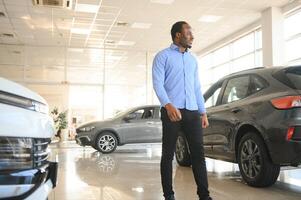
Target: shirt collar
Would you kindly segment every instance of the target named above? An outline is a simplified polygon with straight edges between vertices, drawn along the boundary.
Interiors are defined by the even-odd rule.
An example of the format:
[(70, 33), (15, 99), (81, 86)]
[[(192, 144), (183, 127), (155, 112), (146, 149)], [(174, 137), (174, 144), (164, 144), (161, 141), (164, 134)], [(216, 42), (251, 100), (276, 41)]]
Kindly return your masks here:
[[(170, 46), (171, 49), (179, 51), (179, 47), (175, 44), (173, 42)], [(186, 48), (185, 52), (189, 52), (189, 50), (190, 49)]]

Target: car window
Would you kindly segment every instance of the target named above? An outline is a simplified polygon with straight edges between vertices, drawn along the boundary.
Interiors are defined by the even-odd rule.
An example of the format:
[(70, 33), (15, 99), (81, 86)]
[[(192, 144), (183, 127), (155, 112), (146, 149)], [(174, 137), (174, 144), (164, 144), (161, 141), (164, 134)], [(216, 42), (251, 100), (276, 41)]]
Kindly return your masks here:
[(262, 79), (257, 76), (253, 75), (252, 78), (252, 83), (250, 87), (250, 94), (253, 94), (265, 88), (266, 86), (266, 85)]
[(206, 108), (208, 108), (216, 105), (217, 101), (221, 88), (221, 86), (217, 88), (210, 97), (206, 100), (205, 105)]
[(242, 99), (248, 96), (249, 86), (250, 80), (250, 76), (243, 76), (235, 78), (229, 80), (226, 87), (222, 100), (222, 104), (225, 104)]
[(152, 119), (154, 116), (154, 108), (149, 108), (145, 109), (140, 109), (133, 112), (132, 113), (136, 115), (136, 119), (135, 117), (136, 120), (143, 119)]
[(284, 84), (288, 86), (293, 89), (301, 90), (301, 67), (299, 66), (295, 66), (293, 67), (289, 67), (284, 69), (278, 70), (274, 73), (273, 72), (273, 77), (275, 78)]

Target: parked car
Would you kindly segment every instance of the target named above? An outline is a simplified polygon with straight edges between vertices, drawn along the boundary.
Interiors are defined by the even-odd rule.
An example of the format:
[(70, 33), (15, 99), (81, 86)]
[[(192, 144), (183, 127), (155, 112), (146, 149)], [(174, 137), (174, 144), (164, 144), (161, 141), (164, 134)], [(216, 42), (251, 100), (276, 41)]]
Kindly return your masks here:
[[(301, 162), (301, 66), (295, 66), (293, 67), (282, 67), (260, 68), (252, 69), (232, 74), (225, 77), (218, 81), (210, 87), (204, 95), (206, 103), (208, 117), (210, 126), (203, 130), (204, 140), (205, 155), (211, 158), (228, 161), (239, 164), (240, 171), (243, 178), (249, 186), (262, 187), (270, 186), (275, 183), (278, 177), (281, 166), (298, 166)], [(183, 166), (190, 166), (190, 157), (186, 139), (184, 135), (180, 134), (177, 141), (176, 150), (176, 158), (179, 164)]]
[(54, 133), (54, 128), (52, 119), (48, 116), (48, 107), (46, 102), (42, 97), (28, 89), (18, 84), (0, 77), (0, 167), (0, 199), (10, 200), (11, 199), (26, 199), (30, 200), (43, 199), (47, 199), (48, 193), (56, 186), (57, 174), (57, 163), (48, 161), (49, 151), (47, 147)]
[(83, 124), (79, 126), (76, 130), (76, 141), (79, 145), (84, 146), (91, 146), (97, 150), (103, 153), (111, 153), (115, 150), (117, 146), (126, 144), (135, 143), (152, 143), (161, 142), (162, 138), (162, 128), (161, 121), (159, 115), (160, 106), (156, 105), (151, 105), (147, 106), (144, 106), (132, 108), (118, 114), (111, 119), (106, 120), (102, 121), (96, 121)]

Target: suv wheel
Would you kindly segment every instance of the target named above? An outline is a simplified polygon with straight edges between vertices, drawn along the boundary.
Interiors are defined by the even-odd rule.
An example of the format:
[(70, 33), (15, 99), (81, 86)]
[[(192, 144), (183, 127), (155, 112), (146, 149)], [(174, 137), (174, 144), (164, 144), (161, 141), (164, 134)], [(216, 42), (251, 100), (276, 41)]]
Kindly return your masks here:
[(175, 151), (177, 163), (181, 166), (185, 166), (187, 167), (191, 166), (191, 160), (190, 156), (186, 139), (183, 135), (179, 134), (178, 138), (177, 136), (176, 147), (176, 151)]
[(95, 142), (95, 148), (102, 153), (106, 154), (114, 152), (117, 146), (117, 139), (113, 133), (109, 132), (105, 132), (100, 134), (99, 134)]
[(260, 136), (253, 132), (247, 132), (241, 139), (239, 143), (238, 152), (238, 156), (237, 158), (241, 174), (246, 183), (251, 186), (258, 187), (267, 187), (272, 185), (276, 182), (280, 172), (280, 166), (273, 164), (269, 157), (268, 152), (264, 143)]

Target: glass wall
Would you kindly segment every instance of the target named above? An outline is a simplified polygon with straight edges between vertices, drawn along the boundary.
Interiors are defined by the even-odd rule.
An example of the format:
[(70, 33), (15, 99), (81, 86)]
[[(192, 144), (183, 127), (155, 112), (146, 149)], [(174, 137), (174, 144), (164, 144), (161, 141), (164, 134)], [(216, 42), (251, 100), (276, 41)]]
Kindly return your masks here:
[(285, 44), (285, 51), (286, 61), (288, 65), (300, 65), (301, 63), (301, 26), (299, 25), (301, 20), (301, 10), (299, 10), (295, 12), (290, 14), (285, 18), (284, 23)]
[(108, 118), (113, 116), (118, 112), (135, 106), (158, 103), (157, 99), (153, 92), (151, 78), (151, 67), (154, 53), (142, 51), (127, 50), (107, 48), (78, 48), (39, 46), (0, 45), (0, 76), (20, 83), (35, 91), (45, 98), (49, 104), (51, 109), (58, 107), (60, 111), (68, 110), (70, 120), (76, 116), (77, 122), (80, 123), (92, 120)]
[(224, 76), (228, 74), (251, 68), (262, 66), (262, 40), (261, 31), (262, 30), (258, 29), (234, 41), (227, 44), (222, 47), (215, 50), (203, 56), (199, 57), (200, 68), (199, 73), (202, 86), (203, 90), (203, 93), (215, 82)]

